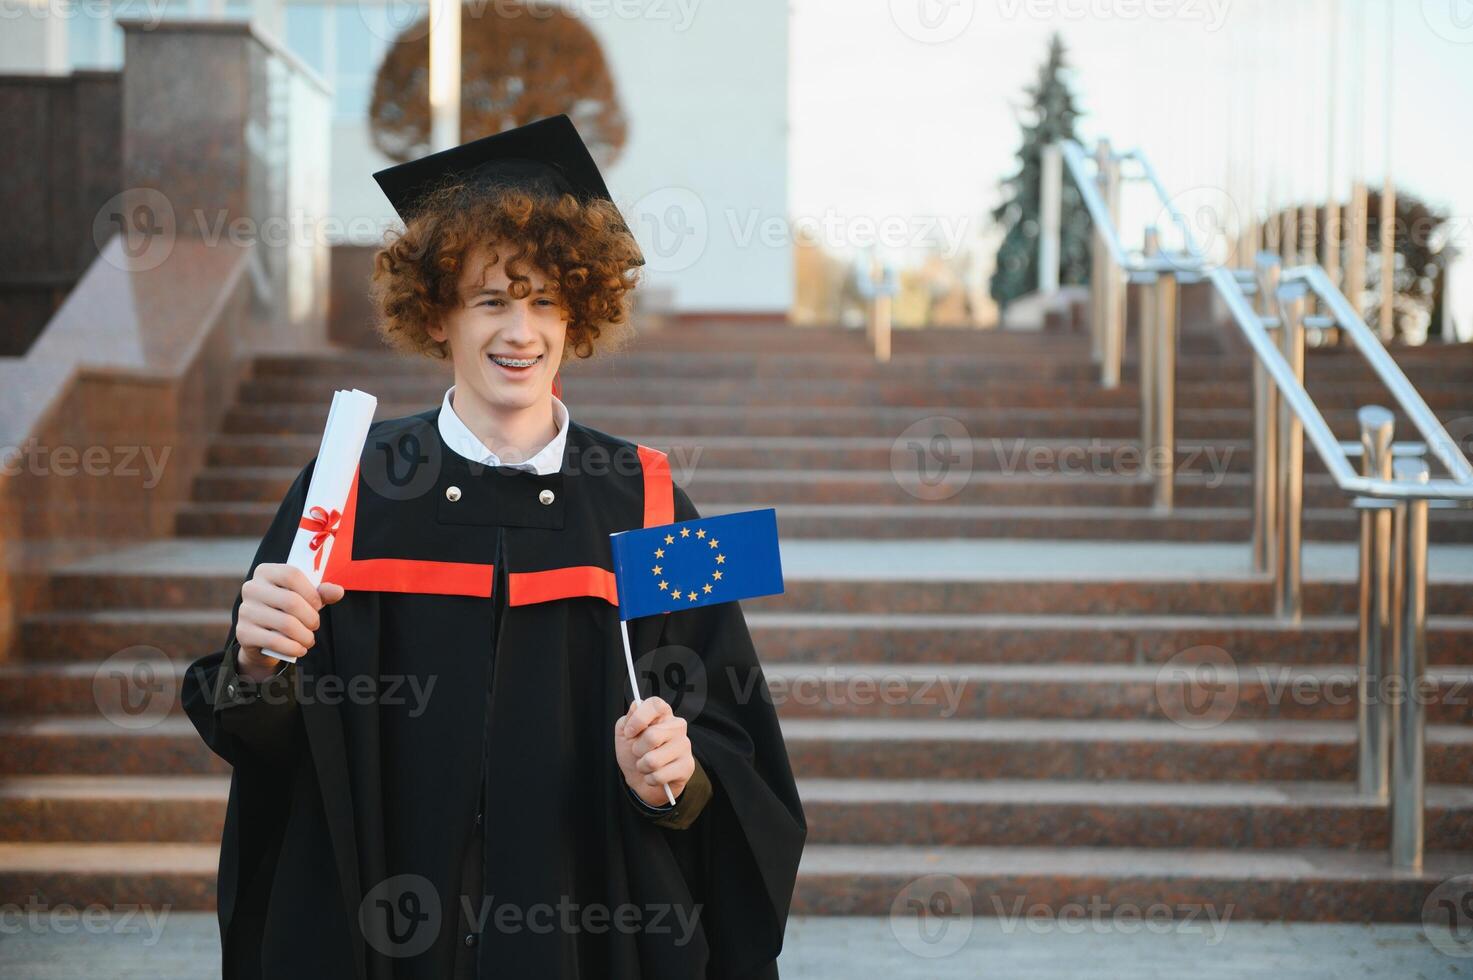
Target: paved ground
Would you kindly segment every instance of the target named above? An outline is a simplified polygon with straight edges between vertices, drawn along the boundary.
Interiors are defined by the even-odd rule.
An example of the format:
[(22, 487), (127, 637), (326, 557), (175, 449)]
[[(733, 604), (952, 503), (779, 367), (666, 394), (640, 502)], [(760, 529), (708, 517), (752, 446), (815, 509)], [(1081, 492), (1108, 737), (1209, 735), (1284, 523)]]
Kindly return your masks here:
[[(1125, 921), (976, 919), (925, 941), (882, 918), (794, 918), (780, 965), (784, 980), (889, 980), (896, 977), (953, 980), (1027, 977), (1031, 980), (1090, 980), (1094, 978), (1276, 978), (1284, 980), (1372, 977), (1395, 980), (1473, 976), (1473, 957), (1451, 957), (1436, 949), (1420, 927), (1228, 922), (1215, 928), (1209, 923), (1178, 924), (1170, 930)], [(157, 925), (139, 920), (113, 930), (75, 920), (47, 929), (31, 928), (12, 913), (0, 915), (0, 976), (13, 980), (208, 980), (219, 977), (214, 913), (176, 913)]]

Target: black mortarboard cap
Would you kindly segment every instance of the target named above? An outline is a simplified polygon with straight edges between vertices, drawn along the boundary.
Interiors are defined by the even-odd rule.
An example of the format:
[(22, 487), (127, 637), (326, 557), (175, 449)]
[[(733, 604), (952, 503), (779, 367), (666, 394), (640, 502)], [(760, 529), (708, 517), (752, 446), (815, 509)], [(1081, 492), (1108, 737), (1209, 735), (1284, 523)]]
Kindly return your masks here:
[(428, 194), (442, 185), (460, 181), (488, 188), (514, 186), (536, 193), (552, 195), (569, 192), (581, 201), (612, 198), (594, 160), (569, 117), (561, 113), (375, 172), (373, 176), (400, 217), (407, 222)]

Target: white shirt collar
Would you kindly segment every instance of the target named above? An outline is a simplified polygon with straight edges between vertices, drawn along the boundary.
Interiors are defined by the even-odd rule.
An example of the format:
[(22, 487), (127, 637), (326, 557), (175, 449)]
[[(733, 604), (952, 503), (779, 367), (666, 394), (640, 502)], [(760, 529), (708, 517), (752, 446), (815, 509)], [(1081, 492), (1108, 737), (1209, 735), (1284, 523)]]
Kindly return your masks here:
[(525, 462), (503, 463), (495, 453), (486, 447), (453, 410), (452, 395), (455, 386), (453, 384), (445, 393), (438, 419), (438, 430), (447, 447), (459, 455), (471, 461), (493, 466), (501, 465), (530, 470), (539, 475), (549, 475), (561, 471), (569, 424), (569, 413), (563, 402), (555, 396), (552, 396), (555, 423), (559, 432), (550, 442)]

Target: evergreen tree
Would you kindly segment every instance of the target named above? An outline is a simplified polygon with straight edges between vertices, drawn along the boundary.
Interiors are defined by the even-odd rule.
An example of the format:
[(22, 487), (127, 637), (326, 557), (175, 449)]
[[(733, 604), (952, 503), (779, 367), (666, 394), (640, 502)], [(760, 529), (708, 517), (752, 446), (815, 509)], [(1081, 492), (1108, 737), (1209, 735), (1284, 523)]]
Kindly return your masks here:
[[(1040, 232), (1042, 147), (1060, 139), (1075, 139), (1074, 127), (1079, 114), (1064, 75), (1067, 70), (1065, 47), (1057, 33), (1051, 38), (1047, 60), (1040, 68), (1037, 83), (1026, 90), (1031, 103), (1027, 111), (1032, 119), (1023, 123), (1018, 172), (1001, 183), (1007, 198), (993, 213), (993, 219), (1006, 227), (990, 283), (990, 294), (1002, 310), (1012, 301), (1037, 290), (1039, 284), (1038, 247)], [(1060, 283), (1080, 284), (1089, 282), (1091, 221), (1077, 186), (1065, 175), (1061, 215)]]

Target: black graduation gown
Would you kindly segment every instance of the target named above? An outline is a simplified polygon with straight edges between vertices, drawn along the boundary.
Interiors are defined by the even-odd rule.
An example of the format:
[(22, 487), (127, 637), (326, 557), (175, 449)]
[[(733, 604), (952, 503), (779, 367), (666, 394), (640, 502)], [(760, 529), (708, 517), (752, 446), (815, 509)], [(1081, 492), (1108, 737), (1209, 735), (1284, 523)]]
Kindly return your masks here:
[[(183, 706), (207, 744), (233, 766), (218, 885), (224, 979), (448, 977), (465, 968), (465, 912), (484, 920), (473, 946), (482, 977), (611, 978), (774, 977), (806, 826), (776, 717), (738, 602), (727, 602), (629, 621), (634, 656), (654, 659), (641, 678), (643, 696), (659, 693), (685, 717), (699, 769), (674, 811), (656, 817), (628, 791), (613, 755), (613, 725), (631, 701), (612, 581), (609, 532), (699, 517), (684, 491), (672, 485), (664, 455), (571, 422), (561, 473), (546, 476), (471, 463), (447, 449), (438, 433), (436, 409), (373, 425), (323, 576), (349, 589), (343, 601), (325, 609), (310, 653), (261, 686), (234, 674), (234, 614), (226, 648), (196, 660), (184, 681)], [(251, 565), (285, 560), (295, 535), (313, 465), (307, 464), (287, 494)], [(487, 897), (463, 909), (458, 893), (472, 877)], [(485, 843), (478, 876), (465, 873), (481, 837)]]

